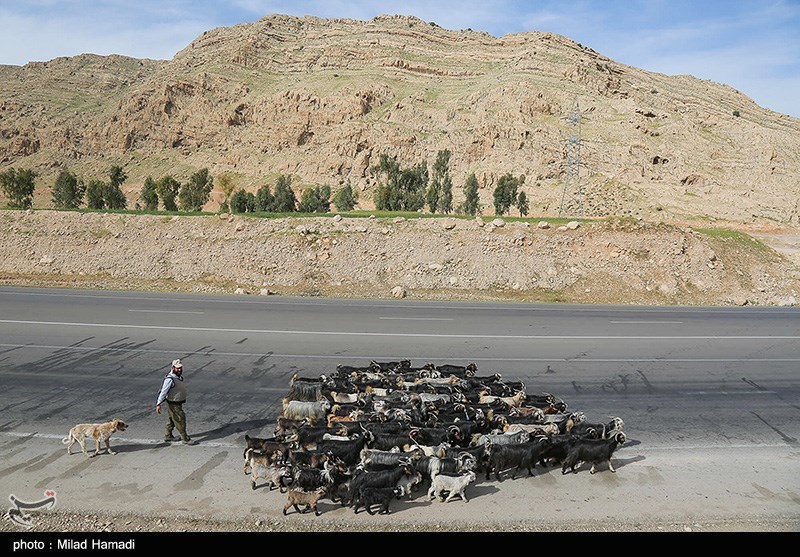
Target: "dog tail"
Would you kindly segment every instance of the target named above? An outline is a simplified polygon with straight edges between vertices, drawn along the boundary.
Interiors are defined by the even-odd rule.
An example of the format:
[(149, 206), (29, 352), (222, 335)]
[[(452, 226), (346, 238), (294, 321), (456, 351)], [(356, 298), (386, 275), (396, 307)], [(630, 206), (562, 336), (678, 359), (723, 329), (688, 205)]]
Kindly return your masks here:
[(70, 442), (70, 437), (72, 437), (68, 435), (67, 437), (63, 438), (61, 442), (66, 445), (67, 444)]

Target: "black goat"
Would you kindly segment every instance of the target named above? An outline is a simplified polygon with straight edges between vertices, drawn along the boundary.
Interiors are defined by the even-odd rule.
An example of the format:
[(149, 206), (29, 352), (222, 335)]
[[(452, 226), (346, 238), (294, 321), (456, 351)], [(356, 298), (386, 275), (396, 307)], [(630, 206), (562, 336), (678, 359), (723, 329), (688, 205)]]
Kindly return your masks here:
[(414, 471), (412, 466), (408, 464), (402, 464), (390, 470), (373, 471), (357, 470), (351, 475), (346, 496), (342, 496), (341, 501), (342, 506), (352, 506), (355, 502), (357, 495), (362, 487), (388, 487), (395, 488), (402, 477), (414, 475)]
[(347, 429), (340, 426), (338, 424), (333, 427), (328, 427), (327, 424), (322, 424), (318, 425), (304, 425), (297, 428), (294, 433), (290, 434), (287, 438), (296, 444), (296, 446), (307, 450), (312, 449), (320, 449), (319, 445), (324, 439), (325, 434), (344, 436), (348, 435)]
[(409, 433), (399, 433), (395, 434), (391, 433), (375, 433), (373, 440), (368, 443), (369, 448), (385, 451), (389, 451), (396, 447), (405, 452), (411, 449), (415, 442), (410, 438)]
[(476, 473), (481, 471), (486, 467), (487, 445), (483, 444), (465, 448), (457, 446), (453, 446), (446, 448), (444, 453), (443, 458), (451, 458), (453, 459), (464, 453), (470, 454), (474, 459)]
[(511, 479), (515, 479), (518, 473), (527, 468), (529, 476), (533, 475), (533, 469), (536, 463), (541, 459), (541, 455), (544, 450), (551, 442), (549, 437), (542, 437), (528, 442), (511, 444), (490, 444), (487, 450), (486, 480), (489, 480), (493, 471), (497, 481), (503, 481), (502, 475), (505, 470), (513, 469)]
[(289, 451), (295, 447), (294, 443), (284, 441), (278, 438), (265, 438), (251, 437), (246, 434), (245, 439), (246, 445), (243, 452), (243, 458), (247, 459), (247, 452), (250, 448), (263, 454), (275, 455), (274, 463), (284, 461), (288, 455)]
[(549, 465), (560, 465), (566, 459), (569, 449), (576, 440), (581, 437), (571, 434), (558, 434), (550, 436), (550, 444), (542, 451), (538, 463), (545, 467)]
[(371, 509), (374, 505), (379, 505), (378, 514), (390, 514), (389, 505), (393, 499), (398, 499), (404, 495), (402, 487), (376, 487), (362, 486), (359, 490), (353, 506), (354, 513), (358, 513), (359, 508), (363, 507), (371, 516), (377, 513)]
[(568, 467), (573, 473), (577, 473), (575, 469), (578, 463), (585, 462), (591, 463), (590, 473), (595, 474), (597, 465), (607, 462), (609, 470), (614, 474), (616, 471), (611, 462), (611, 458), (617, 447), (625, 442), (627, 436), (622, 432), (618, 432), (609, 439), (577, 439), (570, 448), (566, 457), (562, 465), (562, 474), (566, 474)]
[(443, 376), (455, 375), (460, 378), (474, 377), (478, 370), (477, 365), (473, 362), (471, 362), (465, 366), (447, 364), (443, 364), (434, 366), (434, 369), (439, 372)]
[(300, 489), (307, 491), (314, 491), (323, 486), (326, 488), (326, 493), (332, 496), (337, 491), (338, 487), (345, 483), (349, 478), (348, 471), (348, 467), (340, 461), (336, 462), (329, 460), (324, 465), (323, 469), (302, 467), (295, 470), (292, 485)]
[(384, 362), (378, 362), (373, 360), (370, 364), (370, 369), (377, 372), (395, 372), (410, 369), (411, 365), (411, 361), (407, 360)]
[(352, 439), (347, 441), (327, 440), (323, 440), (317, 443), (317, 451), (326, 452), (342, 460), (349, 467), (355, 466), (360, 460), (360, 453), (374, 437), (372, 433), (368, 431), (364, 431)]

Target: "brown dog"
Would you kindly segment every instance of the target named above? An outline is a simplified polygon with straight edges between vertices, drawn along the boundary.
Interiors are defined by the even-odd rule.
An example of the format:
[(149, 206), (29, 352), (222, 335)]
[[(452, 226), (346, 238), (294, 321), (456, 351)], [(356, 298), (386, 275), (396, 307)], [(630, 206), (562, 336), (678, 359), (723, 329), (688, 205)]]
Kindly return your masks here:
[[(91, 424), (78, 424), (71, 428), (67, 437), (62, 439), (62, 443), (67, 445), (67, 452), (72, 455), (71, 448), (76, 441), (81, 447), (83, 453), (90, 457), (97, 456), (100, 451), (100, 445), (103, 441), (109, 454), (117, 454), (110, 447), (109, 439), (114, 432), (119, 431), (125, 431), (128, 425), (120, 419), (116, 418), (108, 422)], [(85, 438), (91, 438), (95, 440), (96, 448), (94, 454), (89, 455), (86, 449)]]

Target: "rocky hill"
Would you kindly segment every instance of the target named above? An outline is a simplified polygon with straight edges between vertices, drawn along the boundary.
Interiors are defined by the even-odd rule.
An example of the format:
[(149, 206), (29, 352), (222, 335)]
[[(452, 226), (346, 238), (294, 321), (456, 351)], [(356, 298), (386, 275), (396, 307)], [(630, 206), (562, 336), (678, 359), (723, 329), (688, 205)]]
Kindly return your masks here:
[[(209, 30), (168, 61), (86, 55), (0, 68), (0, 168), (34, 168), (40, 175), (36, 207), (50, 206), (49, 188), (62, 165), (86, 177), (104, 177), (112, 164), (122, 164), (129, 178), (125, 186), (132, 207), (145, 177), (172, 174), (183, 180), (202, 166), (214, 174), (233, 172), (239, 185), (253, 191), (281, 174), (293, 174), (297, 189), (324, 183), (336, 188), (349, 182), (361, 188), (361, 205), (368, 208), (377, 177), (369, 170), (383, 153), (395, 156), (405, 165), (434, 160), (438, 150), (449, 149), (457, 204), (465, 178), (474, 171), (480, 180), (482, 203), (489, 209), (495, 181), (504, 173), (524, 174), (532, 215), (558, 215), (564, 188), (567, 139), (580, 135), (584, 213), (588, 216), (631, 215), (650, 220), (717, 220), (744, 223), (797, 224), (800, 219), (800, 120), (764, 109), (731, 87), (686, 76), (666, 76), (620, 64), (565, 37), (537, 31), (497, 37), (473, 30), (448, 30), (413, 17), (381, 16), (369, 21), (272, 15), (251, 23)], [(577, 107), (581, 112), (580, 127), (567, 117)], [(221, 198), (217, 191), (207, 208), (215, 210)]]

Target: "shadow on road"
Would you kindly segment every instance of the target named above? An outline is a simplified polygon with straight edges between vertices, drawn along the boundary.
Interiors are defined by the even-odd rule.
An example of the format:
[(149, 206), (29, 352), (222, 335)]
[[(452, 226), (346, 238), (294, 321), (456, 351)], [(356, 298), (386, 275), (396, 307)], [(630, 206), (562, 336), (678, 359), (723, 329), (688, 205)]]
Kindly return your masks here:
[(218, 428), (202, 432), (195, 433), (191, 433), (192, 438), (199, 442), (215, 440), (223, 438), (233, 434), (242, 433), (256, 429), (260, 430), (269, 424), (274, 424), (274, 419), (258, 419), (230, 423)]
[[(113, 450), (118, 453), (128, 453), (146, 450), (150, 450), (168, 447), (171, 443), (163, 441), (155, 444), (135, 443), (121, 444), (112, 446)], [(108, 455), (104, 450), (97, 456), (115, 456), (113, 455)]]

